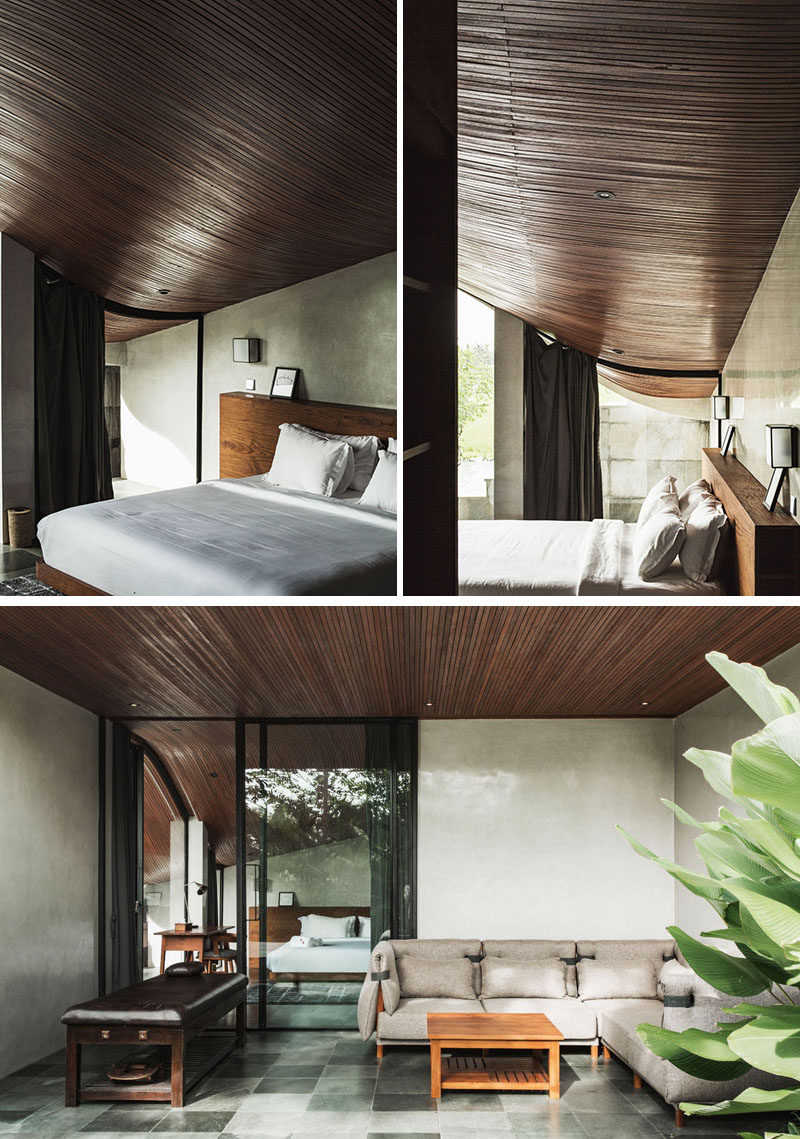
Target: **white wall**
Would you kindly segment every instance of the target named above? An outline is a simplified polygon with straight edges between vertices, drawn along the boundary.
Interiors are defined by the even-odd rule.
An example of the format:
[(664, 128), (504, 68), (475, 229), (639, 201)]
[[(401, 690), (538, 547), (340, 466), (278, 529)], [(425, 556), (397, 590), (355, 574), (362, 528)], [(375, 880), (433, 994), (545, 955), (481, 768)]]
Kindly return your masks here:
[(0, 956), (0, 991), (3, 995), (0, 1041), (0, 1077), (63, 1046), (64, 1032), (59, 1016), (70, 1004), (96, 995), (97, 849), (98, 803), (96, 717), (5, 669), (0, 669), (0, 764), (3, 794), (0, 798), (0, 864), (3, 868), (4, 951)]
[[(707, 784), (698, 768), (682, 757), (691, 746), (729, 753), (734, 742), (757, 731), (763, 726), (761, 721), (729, 688), (725, 690), (678, 717), (675, 723), (675, 802), (702, 821), (714, 820), (723, 801)], [(676, 923), (695, 937), (704, 930), (720, 927), (715, 911), (703, 900), (694, 896), (675, 883)], [(772, 680), (800, 694), (800, 646), (796, 646), (767, 665), (765, 669)], [(696, 832), (675, 822), (675, 859), (680, 865), (703, 870), (703, 864), (693, 845)]]
[[(300, 398), (383, 407), (396, 407), (396, 254), (389, 254), (210, 313), (204, 319), (203, 477), (208, 480), (219, 476), (219, 395), (227, 391), (244, 390), (245, 378), (254, 377), (257, 392), (269, 393), (275, 365), (302, 368)], [(129, 340), (125, 354), (110, 345), (106, 357), (121, 367), (123, 475), (131, 480), (165, 488), (195, 483), (196, 391), (196, 322)], [(233, 364), (232, 341), (235, 336), (261, 339), (261, 361), (254, 364)]]
[(670, 856), (673, 846), (672, 815), (658, 802), (661, 796), (673, 798), (673, 723), (667, 719), (615, 720), (581, 720), (429, 721), (420, 723), (418, 928), (420, 937), (660, 937), (675, 915), (672, 880), (633, 852), (614, 826), (619, 822), (644, 842)]
[[(765, 462), (765, 424), (770, 423), (792, 423), (800, 426), (800, 192), (788, 215), (769, 262), (723, 370), (723, 389), (728, 395), (744, 397), (743, 419), (736, 421), (735, 454), (762, 483), (767, 484), (772, 471)], [(800, 496), (800, 469), (794, 469), (784, 484), (783, 503), (788, 506), (790, 493)]]

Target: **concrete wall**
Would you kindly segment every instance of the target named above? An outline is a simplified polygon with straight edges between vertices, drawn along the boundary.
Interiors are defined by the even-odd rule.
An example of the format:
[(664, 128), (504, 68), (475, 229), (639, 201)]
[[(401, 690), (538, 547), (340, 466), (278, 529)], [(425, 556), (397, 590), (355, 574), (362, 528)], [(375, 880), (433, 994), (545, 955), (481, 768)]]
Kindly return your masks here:
[(10, 507), (35, 507), (34, 356), (34, 254), (3, 233), (0, 238), (0, 513), (3, 542), (8, 540), (6, 509)]
[(524, 411), (523, 388), (524, 321), (499, 309), (495, 309), (495, 345), (494, 368), (495, 396), (494, 419), (494, 517), (498, 519), (521, 519), (523, 515), (523, 415)]
[[(733, 742), (759, 730), (763, 723), (729, 688), (678, 717), (675, 723), (675, 802), (702, 821), (714, 820), (723, 801), (707, 784), (698, 768), (682, 757), (688, 748), (696, 747), (729, 753)], [(704, 901), (675, 883), (676, 923), (692, 935), (720, 926), (715, 911)], [(796, 646), (767, 665), (765, 669), (772, 680), (800, 693), (800, 646)], [(675, 822), (675, 861), (689, 868), (703, 869), (703, 864), (693, 845), (696, 832)]]
[(605, 516), (635, 523), (643, 500), (650, 488), (665, 475), (675, 475), (680, 490), (701, 477), (701, 449), (709, 444), (709, 423), (655, 409), (636, 402), (627, 401), (623, 404), (602, 406), (600, 410), (600, 442)]
[(349, 841), (319, 846), (282, 855), (267, 856), (267, 905), (278, 905), (278, 891), (294, 891), (296, 904), (303, 906), (370, 905), (370, 879), (369, 848), (367, 838), (362, 838)]
[(432, 721), (420, 723), (418, 928), (420, 937), (660, 937), (674, 916), (673, 881), (635, 854), (615, 829), (617, 822), (668, 855), (673, 847), (672, 817), (658, 801), (673, 794), (673, 724), (667, 720), (580, 720)]
[[(771, 475), (771, 468), (765, 463), (765, 424), (770, 423), (792, 423), (800, 425), (800, 194), (798, 194), (785, 222), (765, 272), (723, 370), (723, 389), (727, 394), (744, 398), (744, 417), (736, 422), (734, 454), (766, 486)], [(800, 469), (792, 470), (784, 485), (782, 501), (788, 507), (790, 493), (800, 496)]]
[(0, 864), (3, 868), (4, 951), (0, 957), (0, 991), (3, 995), (3, 1022), (0, 1034), (0, 1077), (62, 1047), (64, 1034), (59, 1015), (71, 1003), (94, 996), (97, 991), (96, 923), (97, 919), (97, 717), (6, 670), (0, 668), (0, 760), (3, 776), (0, 803)]
[[(396, 407), (396, 254), (390, 254), (207, 314), (204, 324), (203, 478), (219, 476), (219, 395), (224, 392), (244, 389), (246, 377), (255, 378), (257, 392), (269, 393), (275, 365), (301, 367), (300, 398), (384, 407)], [(123, 473), (126, 478), (161, 488), (187, 485), (195, 482), (196, 388), (196, 326), (194, 322), (129, 341), (125, 354), (110, 346), (106, 361), (121, 366)], [(233, 337), (255, 337), (261, 339), (261, 361), (254, 364), (233, 364), (232, 356)]]

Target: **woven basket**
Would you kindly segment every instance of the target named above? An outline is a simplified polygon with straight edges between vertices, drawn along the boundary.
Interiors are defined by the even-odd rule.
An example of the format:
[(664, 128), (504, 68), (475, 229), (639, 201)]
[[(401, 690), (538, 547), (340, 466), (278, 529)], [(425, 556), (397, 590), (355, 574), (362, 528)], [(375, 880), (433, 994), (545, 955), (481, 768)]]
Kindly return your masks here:
[(28, 508), (8, 508), (7, 513), (9, 541), (10, 546), (16, 548), (28, 548), (32, 545), (34, 536), (34, 519), (32, 510)]

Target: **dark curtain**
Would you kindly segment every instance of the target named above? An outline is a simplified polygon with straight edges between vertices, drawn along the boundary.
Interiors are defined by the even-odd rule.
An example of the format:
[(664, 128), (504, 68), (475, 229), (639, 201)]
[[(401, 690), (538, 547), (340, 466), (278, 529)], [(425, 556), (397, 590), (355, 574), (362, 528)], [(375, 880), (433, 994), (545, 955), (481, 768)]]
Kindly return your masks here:
[(213, 926), (219, 924), (217, 879), (216, 862), (216, 856), (214, 851), (209, 845), (207, 855), (207, 878), (208, 890), (206, 898), (206, 925)]
[(102, 298), (61, 278), (50, 284), (45, 267), (37, 260), (35, 302), (35, 368), (36, 382), (37, 518), (67, 507), (113, 498), (109, 448), (104, 411), (104, 307)]
[(601, 468), (599, 450), (599, 402), (596, 359), (557, 342), (548, 344), (534, 327), (526, 324), (524, 340), (524, 513), (525, 519), (590, 520), (603, 515)]
[(370, 908), (372, 941), (373, 947), (387, 929), (392, 938), (416, 937), (416, 808), (417, 724), (412, 721), (367, 723), (366, 728), (366, 766), (370, 774), (367, 808), (367, 827), (369, 844), (371, 892)]
[(113, 735), (111, 826), (112, 836), (111, 865), (112, 892), (111, 957), (112, 991), (140, 981), (142, 975), (142, 829), (143, 761), (141, 749), (131, 746), (130, 731), (122, 725), (115, 724)]

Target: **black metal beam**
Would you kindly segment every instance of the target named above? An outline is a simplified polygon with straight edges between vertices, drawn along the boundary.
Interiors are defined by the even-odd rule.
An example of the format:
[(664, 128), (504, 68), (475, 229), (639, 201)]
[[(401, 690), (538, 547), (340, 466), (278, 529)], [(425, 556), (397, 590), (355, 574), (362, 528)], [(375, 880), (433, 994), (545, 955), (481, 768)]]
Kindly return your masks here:
[(197, 350), (196, 407), (196, 482), (200, 483), (202, 479), (203, 433), (203, 368), (204, 346), (204, 319), (201, 313), (197, 319)]
[(144, 754), (155, 770), (163, 784), (171, 800), (176, 811), (185, 823), (189, 817), (189, 812), (178, 789), (163, 762), (149, 744), (143, 743)]
[(105, 298), (103, 302), (105, 311), (115, 315), (145, 320), (186, 322), (202, 318), (203, 313), (194, 311), (188, 312), (160, 310), (142, 309), (115, 302)]
[(248, 976), (247, 957), (246, 880), (246, 821), (245, 798), (246, 747), (245, 721), (238, 717), (235, 724), (236, 790), (236, 887), (237, 973)]
[(107, 735), (106, 728), (107, 722), (105, 717), (99, 717), (98, 724), (98, 871), (97, 948), (98, 996), (105, 996), (106, 988), (106, 799), (106, 791)]

